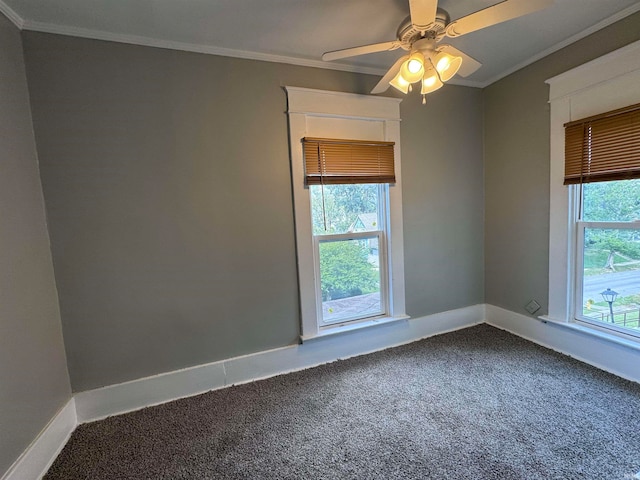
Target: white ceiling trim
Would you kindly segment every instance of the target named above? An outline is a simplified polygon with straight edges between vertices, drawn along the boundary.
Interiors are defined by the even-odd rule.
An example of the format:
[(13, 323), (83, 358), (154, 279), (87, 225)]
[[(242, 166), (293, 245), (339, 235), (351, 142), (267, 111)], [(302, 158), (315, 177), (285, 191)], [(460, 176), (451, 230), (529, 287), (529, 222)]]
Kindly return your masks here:
[(486, 87), (511, 74), (567, 46), (600, 30), (639, 11), (640, 11), (640, 1), (639, 3), (626, 8), (615, 14), (570, 37), (548, 49), (541, 52), (493, 77), (486, 81), (481, 86), (482, 88)]
[(17, 14), (14, 10), (1, 0), (0, 1), (0, 12), (6, 16), (18, 29), (22, 30), (24, 27), (24, 19)]
[[(229, 57), (294, 65), (381, 76), (385, 74), (387, 70), (372, 67), (356, 66), (342, 64), (282, 55), (270, 54), (183, 42), (170, 41), (149, 37), (121, 34), (104, 31), (26, 20), (21, 17), (2, 0), (0, 0), (0, 12), (6, 16), (21, 30), (26, 30), (122, 43)], [(640, 2), (605, 19), (582, 31), (485, 81), (472, 81), (457, 77), (447, 83), (451, 85), (455, 85), (479, 88), (484, 88), (525, 67), (567, 46), (640, 10)]]
[(384, 75), (386, 70), (377, 68), (352, 66), (337, 64), (332, 64), (319, 60), (308, 59), (233, 49), (182, 42), (164, 40), (150, 37), (122, 34), (90, 29), (45, 23), (25, 20), (22, 29), (32, 31), (108, 41), (199, 53), (254, 60), (290, 64), (300, 66), (338, 70), (350, 72), (377, 75)]
[[(25, 30), (63, 35), (137, 45), (184, 51), (253, 60), (281, 63), (307, 67), (318, 68), (382, 76), (386, 73), (386, 69), (360, 66), (354, 66), (337, 63), (326, 62), (321, 60), (306, 59), (281, 55), (270, 54), (189, 43), (163, 40), (150, 37), (120, 34), (109, 32), (19, 19), (23, 21), (21, 29)], [(485, 86), (480, 83), (463, 79), (457, 79), (447, 82), (449, 84), (479, 88)]]

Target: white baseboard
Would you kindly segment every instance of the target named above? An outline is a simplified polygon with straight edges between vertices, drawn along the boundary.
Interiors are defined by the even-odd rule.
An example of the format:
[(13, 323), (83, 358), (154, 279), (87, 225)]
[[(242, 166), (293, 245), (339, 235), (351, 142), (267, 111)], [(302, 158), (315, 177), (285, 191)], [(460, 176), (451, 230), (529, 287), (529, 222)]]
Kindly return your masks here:
[(95, 420), (233, 385), (261, 379), (413, 342), (431, 336), (469, 327), (484, 322), (632, 381), (640, 382), (640, 350), (558, 323), (546, 322), (491, 305), (476, 305), (469, 307), (326, 337), (302, 344), (261, 352), (166, 373), (93, 390), (77, 393), (51, 421), (0, 480), (22, 480), (39, 479), (45, 473), (65, 444), (77, 424)]
[(514, 334), (533, 342), (564, 354), (608, 372), (629, 380), (640, 383), (640, 349), (624, 345), (614, 338), (607, 339), (605, 335), (598, 335), (585, 329), (576, 328), (571, 324), (561, 324), (557, 322), (545, 321), (530, 317), (498, 307), (491, 305), (486, 305), (486, 323)]
[(312, 342), (265, 351), (175, 371), (75, 394), (76, 409), (79, 424), (198, 394), (236, 384), (248, 382), (315, 366), (412, 342), (430, 336), (468, 327), (483, 322), (485, 314), (484, 305), (476, 305), (441, 313), (387, 324), (317, 339)]
[(14, 463), (0, 480), (33, 480), (40, 479), (47, 471), (68, 440), (71, 434), (77, 425), (75, 402), (72, 397), (67, 403), (51, 420), (31, 444)]

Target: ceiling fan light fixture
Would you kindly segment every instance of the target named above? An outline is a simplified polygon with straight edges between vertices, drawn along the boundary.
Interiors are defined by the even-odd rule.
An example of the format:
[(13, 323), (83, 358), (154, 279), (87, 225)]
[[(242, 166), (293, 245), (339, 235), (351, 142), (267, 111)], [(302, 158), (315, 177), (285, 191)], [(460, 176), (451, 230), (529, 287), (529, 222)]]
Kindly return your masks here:
[(404, 62), (400, 70), (400, 73), (405, 80), (410, 83), (414, 83), (419, 81), (422, 79), (424, 72), (424, 62), (425, 64), (424, 56), (420, 51), (416, 51)]
[(431, 93), (437, 90), (443, 86), (443, 83), (440, 79), (436, 71), (431, 67), (425, 74), (422, 81), (421, 90), (421, 94), (425, 95), (426, 94)]
[(467, 77), (475, 72), (482, 64), (449, 44), (437, 46), (444, 37), (456, 37), (470, 33), (538, 11), (553, 4), (555, 0), (508, 0), (492, 1), (493, 5), (453, 20), (445, 10), (439, 7), (440, 0), (408, 0), (410, 15), (402, 21), (397, 30), (395, 40), (326, 52), (322, 56), (323, 60), (334, 60), (372, 53), (395, 50), (401, 48), (409, 53), (396, 60), (373, 89), (371, 93), (382, 93), (391, 86), (406, 94), (412, 89), (412, 84), (420, 81), (423, 94), (423, 104), (426, 100), (424, 92), (434, 91), (458, 73), (464, 59), (465, 67), (460, 73), (462, 77)]
[(422, 63), (417, 59), (413, 58), (408, 61), (407, 66), (408, 71), (413, 74), (418, 74), (423, 67)]
[(411, 83), (405, 79), (402, 75), (402, 70), (388, 83), (392, 86), (401, 92), (407, 95)]
[(462, 64), (462, 57), (458, 56), (454, 56), (444, 52), (439, 52), (436, 56), (434, 60), (436, 70), (438, 71), (443, 82), (450, 80), (458, 71)]

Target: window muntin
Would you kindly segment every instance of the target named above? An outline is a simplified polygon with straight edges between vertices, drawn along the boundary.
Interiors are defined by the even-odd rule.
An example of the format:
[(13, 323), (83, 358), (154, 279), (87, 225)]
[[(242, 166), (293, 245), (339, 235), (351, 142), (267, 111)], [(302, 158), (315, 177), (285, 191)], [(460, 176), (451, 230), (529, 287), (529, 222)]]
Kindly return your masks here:
[[(575, 314), (576, 319), (603, 328), (634, 336), (640, 337), (640, 221), (640, 180), (634, 179), (586, 184), (582, 186), (582, 218), (576, 222), (577, 247), (576, 270), (576, 291)], [(615, 295), (602, 295), (602, 292), (613, 291)]]
[(313, 229), (314, 258), (319, 326), (324, 326), (388, 315), (388, 284), (386, 261), (387, 230), (386, 225), (388, 188), (386, 184), (347, 184), (343, 185), (313, 185), (309, 187), (311, 200), (311, 213)]

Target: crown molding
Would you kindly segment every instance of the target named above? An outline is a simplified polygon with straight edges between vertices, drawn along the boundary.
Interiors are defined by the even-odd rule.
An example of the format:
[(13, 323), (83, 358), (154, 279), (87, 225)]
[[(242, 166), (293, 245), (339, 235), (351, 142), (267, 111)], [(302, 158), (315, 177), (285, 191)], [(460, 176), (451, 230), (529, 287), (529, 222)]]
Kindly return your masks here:
[(104, 31), (25, 20), (22, 28), (26, 30), (44, 33), (48, 33), (129, 44), (175, 50), (237, 58), (287, 64), (301, 66), (375, 75), (384, 75), (386, 70), (377, 68), (330, 63), (318, 60), (234, 49), (184, 42), (165, 40), (151, 37), (122, 34)]
[(0, 12), (6, 16), (18, 29), (23, 30), (24, 28), (25, 20), (21, 17), (10, 7), (2, 0), (0, 0)]
[[(122, 43), (198, 53), (245, 59), (287, 64), (308, 67), (382, 76), (386, 73), (386, 69), (370, 67), (348, 65), (340, 63), (334, 63), (318, 60), (234, 49), (183, 42), (172, 41), (143, 36), (120, 34), (104, 31), (25, 20), (20, 19), (22, 25), (21, 29), (31, 31)], [(483, 87), (482, 83), (464, 79), (454, 79), (446, 83), (450, 85), (454, 85), (479, 88)]]
[(482, 83), (481, 87), (484, 88), (529, 65), (596, 32), (639, 11), (640, 11), (640, 2), (626, 8), (607, 18), (568, 38), (516, 65), (510, 68)]
[[(386, 69), (349, 65), (341, 63), (335, 63), (312, 59), (226, 48), (193, 43), (165, 40), (151, 37), (122, 34), (105, 31), (34, 21), (22, 18), (2, 0), (0, 0), (0, 12), (4, 13), (19, 29), (40, 32), (122, 43), (221, 56), (294, 65), (299, 66), (382, 76), (386, 73)], [(459, 78), (453, 79), (446, 84), (477, 88), (484, 88), (541, 59), (640, 10), (640, 2), (622, 10), (553, 46), (484, 81), (476, 81)]]
[[(282, 55), (270, 54), (198, 44), (165, 40), (149, 37), (114, 33), (105, 31), (66, 26), (20, 19), (22, 23), (21, 29), (25, 30), (84, 38), (160, 48), (221, 56), (294, 65), (308, 67), (382, 76), (388, 70), (372, 67), (356, 66)], [(479, 82), (463, 79), (454, 79), (446, 83), (450, 85), (454, 85), (479, 88), (484, 86)]]
[(484, 88), (484, 83), (482, 82), (464, 79), (465, 78), (459, 78), (455, 77), (447, 82), (444, 82), (444, 86), (451, 85), (462, 86), (466, 87), (479, 88)]

